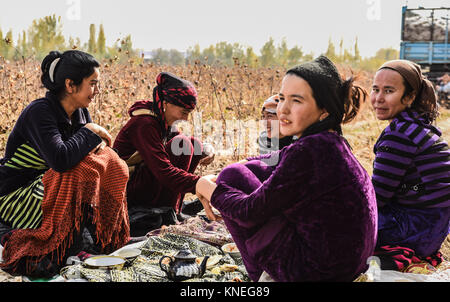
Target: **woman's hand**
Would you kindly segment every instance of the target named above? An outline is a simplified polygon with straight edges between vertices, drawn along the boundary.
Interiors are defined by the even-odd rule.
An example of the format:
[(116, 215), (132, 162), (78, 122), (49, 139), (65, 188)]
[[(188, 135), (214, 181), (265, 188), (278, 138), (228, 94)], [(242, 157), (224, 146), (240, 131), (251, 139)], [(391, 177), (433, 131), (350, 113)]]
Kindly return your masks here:
[(203, 166), (206, 166), (210, 164), (214, 161), (215, 156), (215, 152), (214, 148), (211, 144), (207, 143), (204, 143), (203, 146), (203, 154), (207, 155), (199, 161), (199, 164)]
[(214, 213), (213, 208), (211, 205), (210, 201), (206, 199), (206, 198), (199, 194), (197, 194), (197, 196), (204, 207), (207, 218), (211, 221), (217, 221), (222, 219), (222, 218)]
[(107, 142), (103, 139), (101, 140), (103, 141), (92, 150), (91, 151), (89, 154), (91, 155), (92, 154), (97, 153), (102, 150), (107, 146)]
[[(112, 145), (112, 137), (105, 128), (102, 127), (94, 123), (89, 123), (84, 126), (85, 127), (93, 132), (102, 138), (102, 139), (106, 144), (107, 146), (111, 147)], [(97, 148), (93, 149), (96, 150)]]
[(206, 166), (210, 164), (214, 161), (215, 155), (216, 154), (211, 154), (203, 158), (199, 161), (199, 164), (203, 166)]
[(206, 175), (208, 176), (201, 177), (198, 181), (196, 185), (196, 194), (203, 206), (207, 215), (208, 219), (215, 221), (219, 219), (221, 218), (213, 213), (212, 207), (210, 203), (211, 197), (214, 191), (217, 186), (215, 182), (216, 182), (217, 176), (215, 175)]

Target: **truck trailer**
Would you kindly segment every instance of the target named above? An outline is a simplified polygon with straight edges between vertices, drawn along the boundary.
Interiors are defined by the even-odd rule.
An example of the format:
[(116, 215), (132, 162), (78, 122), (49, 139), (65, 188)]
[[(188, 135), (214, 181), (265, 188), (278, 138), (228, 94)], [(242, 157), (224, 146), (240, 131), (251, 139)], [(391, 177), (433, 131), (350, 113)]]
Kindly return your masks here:
[[(423, 7), (413, 8), (409, 8), (403, 5), (402, 10), (400, 59), (406, 59), (418, 63), (421, 67), (423, 72), (427, 78), (437, 85), (446, 84), (442, 82), (450, 72), (450, 51), (448, 43), (449, 41), (449, 27), (450, 7), (441, 7), (427, 8)], [(448, 97), (448, 93), (439, 93), (440, 101), (447, 106), (449, 105)]]

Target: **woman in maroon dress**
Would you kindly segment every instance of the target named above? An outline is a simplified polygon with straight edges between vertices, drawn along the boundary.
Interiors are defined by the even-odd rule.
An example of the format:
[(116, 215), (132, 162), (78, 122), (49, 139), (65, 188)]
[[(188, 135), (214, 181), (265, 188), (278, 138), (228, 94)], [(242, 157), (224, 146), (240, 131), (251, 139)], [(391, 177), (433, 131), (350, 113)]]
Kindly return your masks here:
[(120, 157), (128, 162), (131, 167), (130, 178), (127, 189), (127, 196), (132, 236), (140, 236), (158, 226), (161, 222), (153, 226), (145, 223), (150, 220), (149, 216), (156, 215), (163, 209), (172, 209), (179, 213), (185, 193), (195, 193), (195, 185), (200, 177), (193, 174), (198, 164), (210, 164), (214, 158), (213, 154), (206, 155), (201, 142), (194, 138), (185, 136), (172, 127), (178, 121), (186, 120), (195, 107), (197, 99), (197, 93), (193, 85), (189, 82), (169, 73), (163, 72), (156, 77), (157, 86), (153, 90), (153, 101), (146, 100), (137, 102), (128, 110), (131, 118), (121, 130), (115, 140), (114, 147), (118, 152)]

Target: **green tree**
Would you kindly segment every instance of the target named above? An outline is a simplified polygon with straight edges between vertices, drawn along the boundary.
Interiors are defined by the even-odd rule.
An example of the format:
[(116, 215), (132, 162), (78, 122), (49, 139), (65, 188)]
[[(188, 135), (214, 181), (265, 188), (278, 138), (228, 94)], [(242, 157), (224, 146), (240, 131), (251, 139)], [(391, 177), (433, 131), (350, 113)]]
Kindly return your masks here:
[(285, 38), (283, 38), (279, 46), (277, 47), (275, 57), (276, 57), (275, 60), (278, 66), (286, 66), (288, 61), (289, 53), (289, 49)]
[(248, 66), (254, 68), (258, 66), (259, 62), (258, 57), (253, 50), (253, 48), (249, 46), (249, 47), (246, 48), (245, 55), (245, 61)]
[(0, 56), (4, 57), (2, 56), (4, 56), (3, 52), (5, 51), (3, 49), (4, 45), (3, 32), (0, 27)]
[(229, 66), (233, 64), (233, 45), (230, 44), (226, 42), (220, 42), (216, 44), (215, 49), (216, 57), (222, 64), (229, 65)]
[(56, 50), (63, 50), (66, 48), (64, 35), (63, 37), (62, 32), (62, 28), (61, 17), (57, 17), (55, 15), (47, 16), (39, 19), (33, 20), (32, 24), (28, 31), (28, 42), (30, 53), (34, 54), (38, 60), (40, 60), (47, 55), (49, 51)]
[(167, 65), (169, 62), (169, 53), (168, 51), (161, 48), (159, 48), (151, 51), (152, 57), (151, 61), (159, 65)]
[(269, 41), (266, 42), (261, 49), (261, 53), (260, 60), (262, 66), (266, 67), (270, 67), (276, 65), (276, 58), (275, 60), (276, 52), (276, 48), (274, 44), (274, 41), (272, 37), (270, 37)]
[(342, 37), (341, 38), (339, 44), (339, 54), (338, 61), (342, 61), (344, 56), (344, 41)]
[(17, 51), (13, 59), (20, 59), (23, 57), (27, 57), (28, 53), (28, 47), (27, 42), (26, 31), (22, 31), (21, 35), (20, 33), (19, 35), (16, 48), (18, 52)]
[(375, 55), (375, 58), (381, 59), (386, 61), (398, 59), (399, 57), (399, 52), (397, 49), (391, 48), (382, 48), (378, 50)]
[(12, 30), (9, 30), (6, 34), (2, 42), (3, 42), (2, 53), (1, 55), (5, 58), (8, 59), (12, 59), (15, 54), (14, 47), (13, 39), (13, 35)]
[(337, 56), (336, 57), (336, 52), (334, 43), (332, 41), (330, 36), (328, 43), (328, 47), (327, 50), (325, 54), (331, 61), (335, 61)]
[(390, 60), (394, 60), (399, 58), (399, 52), (397, 49), (391, 48), (380, 48), (373, 57), (362, 59), (358, 66), (361, 69), (369, 71), (375, 71), (385, 62)]
[(192, 47), (189, 47), (187, 51), (187, 61), (190, 63), (192, 63), (196, 61), (196, 60), (201, 61), (202, 61), (202, 53), (199, 44), (197, 44)]
[(295, 46), (289, 50), (287, 60), (287, 66), (285, 67), (292, 67), (297, 65), (301, 63), (303, 55), (303, 51), (302, 51), (301, 47)]
[(169, 52), (169, 61), (170, 65), (184, 65), (185, 63), (185, 58), (183, 53), (175, 49), (171, 49)]
[(105, 36), (103, 24), (101, 24), (99, 30), (99, 32), (97, 42), (97, 51), (99, 55), (104, 56), (106, 52), (106, 38)]
[(0, 28), (0, 56), (4, 58), (5, 58), (5, 50), (6, 44), (3, 36), (3, 32)]
[(214, 45), (210, 45), (209, 47), (204, 49), (202, 52), (202, 57), (200, 60), (205, 63), (209, 65), (213, 65), (216, 60), (216, 49)]
[(75, 49), (83, 49), (80, 38), (74, 38), (70, 36), (69, 39), (68, 44), (68, 48)]
[(90, 24), (89, 30), (90, 34), (88, 42), (88, 52), (92, 54), (96, 53), (97, 52), (96, 41), (96, 29), (95, 24)]
[(355, 63), (359, 63), (361, 61), (361, 57), (358, 44), (358, 37), (355, 38), (354, 51), (354, 59)]

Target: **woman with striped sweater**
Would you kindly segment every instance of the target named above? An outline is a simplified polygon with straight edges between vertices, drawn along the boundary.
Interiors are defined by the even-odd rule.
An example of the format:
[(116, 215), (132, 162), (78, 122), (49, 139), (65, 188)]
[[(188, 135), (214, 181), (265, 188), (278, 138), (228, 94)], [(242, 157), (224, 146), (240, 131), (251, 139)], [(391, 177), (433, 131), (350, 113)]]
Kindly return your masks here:
[[(407, 255), (425, 258), (436, 254), (449, 232), (450, 202), (450, 151), (439, 129), (432, 124), (438, 115), (437, 99), (432, 83), (424, 78), (418, 65), (409, 61), (395, 59), (384, 64), (375, 75), (371, 95), (371, 102), (378, 119), (391, 121), (389, 126), (384, 129), (374, 147), (375, 157), (372, 181), (376, 192), (379, 216), (377, 246), (389, 254), (398, 254), (391, 247), (400, 247), (408, 250)], [(397, 269), (409, 264), (396, 261)]]

